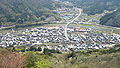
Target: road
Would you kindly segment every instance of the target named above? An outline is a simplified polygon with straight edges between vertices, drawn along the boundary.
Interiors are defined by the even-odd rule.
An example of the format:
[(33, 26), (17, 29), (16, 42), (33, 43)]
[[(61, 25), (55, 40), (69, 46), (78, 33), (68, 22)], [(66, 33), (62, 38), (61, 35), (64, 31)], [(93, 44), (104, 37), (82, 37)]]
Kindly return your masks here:
[(0, 29), (1, 30), (9, 28), (15, 27), (15, 25), (12, 26), (2, 27)]
[(77, 19), (78, 19), (78, 18), (81, 14), (82, 13), (82, 9), (79, 9), (78, 7), (79, 13), (77, 17), (76, 17), (65, 25), (65, 36), (67, 40), (69, 40), (67, 32), (67, 28), (69, 24), (73, 22)]
[(120, 29), (119, 27), (115, 27), (103, 25), (98, 24), (100, 25), (98, 26), (101, 26), (109, 28)]

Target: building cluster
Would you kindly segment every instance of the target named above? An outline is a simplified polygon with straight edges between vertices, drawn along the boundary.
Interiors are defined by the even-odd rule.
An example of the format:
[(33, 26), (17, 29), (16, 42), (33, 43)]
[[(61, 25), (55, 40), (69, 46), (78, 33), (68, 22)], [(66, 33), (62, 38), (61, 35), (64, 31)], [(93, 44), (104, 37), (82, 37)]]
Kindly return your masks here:
[(46, 48), (50, 49), (54, 49), (64, 53), (68, 53), (66, 52), (71, 51), (71, 49), (75, 51), (79, 51), (83, 49), (88, 49), (86, 50), (91, 49), (100, 49), (109, 47), (113, 47), (115, 45), (113, 44), (120, 43), (120, 36), (118, 35), (114, 35), (101, 33), (89, 32), (83, 32), (80, 34), (74, 34), (70, 35), (72, 34), (69, 35), (70, 41), (65, 43), (66, 44), (62, 44), (57, 46), (42, 46), (42, 49)]
[(63, 8), (59, 8), (55, 10), (54, 11), (58, 13), (61, 19), (65, 21), (65, 22), (70, 20), (77, 16), (79, 14), (79, 10), (76, 9), (78, 8), (73, 7), (75, 8), (69, 8), (61, 7)]
[[(43, 48), (53, 49), (58, 50), (65, 53), (66, 52), (70, 51), (70, 49), (72, 49), (76, 51), (78, 51), (82, 49), (99, 49), (109, 47), (114, 44), (119, 43), (120, 43), (120, 36), (118, 35), (109, 34), (99, 33), (92, 32), (87, 30), (88, 31), (84, 31), (77, 33), (79, 34), (74, 33), (77, 32), (72, 29), (70, 29), (69, 28), (68, 33), (69, 36), (68, 36), (70, 40), (66, 40), (64, 33), (64, 28), (62, 27), (38, 27), (40, 28), (26, 29), (25, 31), (21, 31), (16, 33), (12, 33), (0, 34), (0, 46), (4, 47), (13, 46), (13, 47), (18, 46), (31, 46), (38, 45), (42, 47)], [(55, 45), (49, 46), (51, 45), (46, 46), (45, 44), (47, 43), (57, 43), (60, 45)]]
[(50, 27), (52, 28), (48, 27), (50, 28), (41, 27), (39, 28), (29, 29), (25, 29), (27, 30), (14, 34), (16, 33), (12, 33), (0, 34), (0, 46), (6, 47), (7, 46), (12, 46), (10, 45), (14, 46), (25, 45), (29, 45), (29, 46), (38, 44), (38, 45), (42, 43), (50, 43), (48, 42), (55, 43), (61, 43), (61, 40), (66, 40), (64, 34), (64, 29), (60, 27), (61, 28), (55, 27)]

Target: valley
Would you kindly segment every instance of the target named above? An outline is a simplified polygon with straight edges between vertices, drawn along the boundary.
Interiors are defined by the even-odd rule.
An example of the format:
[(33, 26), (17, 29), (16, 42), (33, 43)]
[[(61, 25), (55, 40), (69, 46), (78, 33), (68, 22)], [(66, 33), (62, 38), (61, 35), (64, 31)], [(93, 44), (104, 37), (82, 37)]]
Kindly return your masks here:
[(14, 0), (3, 0), (5, 1), (0, 0), (0, 54), (0, 68), (119, 68), (120, 66), (120, 31), (119, 22), (120, 24), (119, 17), (119, 5), (120, 5), (118, 0), (113, 1), (111, 0), (18, 0), (20, 1)]

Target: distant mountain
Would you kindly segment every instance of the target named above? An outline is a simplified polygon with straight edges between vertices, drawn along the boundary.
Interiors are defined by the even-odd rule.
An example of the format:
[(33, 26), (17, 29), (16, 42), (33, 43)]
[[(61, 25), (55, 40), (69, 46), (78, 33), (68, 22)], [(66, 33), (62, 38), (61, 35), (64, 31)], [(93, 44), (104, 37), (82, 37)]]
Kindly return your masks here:
[(72, 3), (76, 6), (80, 7), (84, 9), (83, 11), (89, 15), (93, 15), (97, 13), (101, 13), (105, 10), (113, 10), (120, 7), (120, 0), (60, 0), (63, 1), (68, 1)]
[(54, 16), (55, 13), (50, 10), (54, 9), (53, 5), (53, 1), (51, 0), (0, 0), (0, 22), (13, 22), (22, 23), (26, 21), (35, 21), (44, 20), (48, 17)]
[(120, 27), (120, 9), (117, 10), (117, 11), (113, 13), (107, 14), (100, 19), (101, 23), (100, 21), (100, 24), (109, 26)]

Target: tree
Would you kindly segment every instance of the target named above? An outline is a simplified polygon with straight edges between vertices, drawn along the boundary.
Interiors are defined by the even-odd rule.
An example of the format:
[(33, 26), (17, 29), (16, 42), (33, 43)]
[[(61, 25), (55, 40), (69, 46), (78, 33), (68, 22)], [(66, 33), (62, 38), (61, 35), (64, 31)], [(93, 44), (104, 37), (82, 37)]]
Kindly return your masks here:
[(41, 59), (43, 60), (35, 62), (35, 64), (34, 68), (50, 68), (51, 64), (52, 63), (48, 62), (50, 61), (43, 58)]
[(38, 58), (34, 52), (27, 52), (28, 56), (26, 60), (27, 64), (25, 67), (26, 68), (34, 68), (35, 64), (35, 62), (37, 62), (39, 58)]
[(16, 21), (20, 24), (23, 24), (24, 20), (25, 19), (20, 19), (20, 18)]
[(31, 46), (30, 49), (30, 51), (36, 51), (36, 48), (33, 46)]
[(40, 47), (38, 47), (38, 51), (42, 51), (42, 48)]
[(68, 58), (73, 57), (75, 57), (75, 52), (71, 52), (73, 53), (68, 54)]
[(37, 53), (38, 52), (27, 52), (28, 56), (26, 61), (27, 63), (27, 65), (23, 68), (50, 68), (51, 64), (50, 60), (49, 62), (50, 56)]
[(0, 21), (0, 26), (1, 28), (2, 24)]
[(44, 53), (46, 55), (52, 56), (52, 55), (49, 50), (48, 48), (44, 48), (43, 54)]
[(23, 68), (26, 64), (25, 59), (26, 61), (27, 56), (24, 56), (24, 54), (14, 53), (11, 51), (5, 50), (1, 50), (2, 52), (0, 54), (0, 68)]
[(41, 19), (43, 21), (47, 18), (44, 16), (42, 16)]

